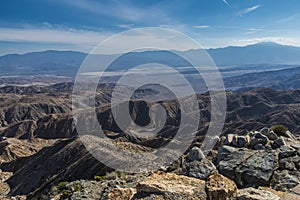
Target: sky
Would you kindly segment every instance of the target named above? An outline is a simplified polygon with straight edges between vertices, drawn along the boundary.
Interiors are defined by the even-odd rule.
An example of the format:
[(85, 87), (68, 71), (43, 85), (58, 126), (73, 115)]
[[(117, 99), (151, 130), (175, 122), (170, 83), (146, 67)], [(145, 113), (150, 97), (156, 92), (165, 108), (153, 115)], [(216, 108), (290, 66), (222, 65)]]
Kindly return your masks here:
[(288, 45), (300, 46), (300, 0), (294, 0), (189, 0), (185, 1), (179, 0), (170, 0), (166, 1), (148, 0), (143, 1), (137, 0), (51, 0), (28, 0), (24, 1), (14, 0), (2, 0), (0, 10), (0, 55), (15, 53), (21, 53), (51, 49), (58, 50), (68, 50), (89, 52), (100, 42), (113, 35), (133, 28), (152, 27), (161, 27), (173, 29), (181, 32), (194, 39), (205, 48), (216, 48), (230, 46), (243, 46), (260, 42), (270, 41)]

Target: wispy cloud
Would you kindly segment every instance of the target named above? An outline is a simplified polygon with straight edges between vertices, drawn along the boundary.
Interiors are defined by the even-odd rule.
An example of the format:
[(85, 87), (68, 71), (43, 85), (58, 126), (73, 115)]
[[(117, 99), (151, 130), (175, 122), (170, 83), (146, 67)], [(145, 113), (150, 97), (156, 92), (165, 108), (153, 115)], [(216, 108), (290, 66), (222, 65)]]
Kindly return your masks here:
[(295, 14), (291, 15), (287, 17), (281, 19), (276, 22), (278, 23), (286, 23), (294, 20), (298, 18), (299, 18), (300, 15), (298, 14)]
[[(67, 29), (63, 30), (51, 28), (0, 28), (0, 42), (11, 42), (20, 43), (37, 44), (42, 47), (46, 45), (56, 45), (58, 48), (62, 46), (76, 46), (78, 50), (83, 49), (92, 49), (98, 45), (98, 44), (114, 35), (114, 33), (106, 32), (84, 31), (85, 30)], [(124, 51), (134, 43), (139, 44), (145, 44), (145, 48), (150, 47), (154, 44), (159, 44), (167, 49), (178, 50), (186, 50), (196, 48), (196, 46), (191, 46), (191, 43), (187, 43), (185, 38), (180, 34), (175, 31), (176, 35), (168, 35), (169, 31), (163, 34), (163, 30), (158, 31), (146, 28), (144, 29), (140, 29), (134, 32), (124, 32), (111, 40), (106, 43), (106, 47), (103, 43), (100, 48), (97, 49), (98, 53), (107, 54), (119, 53)]]
[(108, 18), (120, 20), (126, 23), (132, 23), (137, 24), (137, 22), (141, 23), (149, 23), (154, 22), (169, 23), (172, 19), (166, 14), (165, 10), (161, 6), (154, 4), (147, 7), (141, 7), (134, 4), (129, 1), (115, 1), (117, 0), (109, 1), (87, 0), (75, 0), (77, 1), (69, 0), (56, 0), (57, 2), (62, 3), (68, 6), (76, 8), (82, 10), (91, 14), (108, 17)]
[(248, 35), (261, 31), (262, 31), (265, 29), (257, 28), (249, 28), (244, 30), (248, 31), (243, 34)]
[(196, 25), (198, 26), (193, 26), (194, 28), (201, 29), (205, 29), (211, 27), (207, 25)]
[(74, 29), (68, 29), (64, 30), (48, 28), (25, 28), (27, 29), (21, 28), (0, 28), (0, 41), (19, 42), (47, 43), (65, 44), (82, 45), (89, 45), (91, 46), (96, 45), (110, 35), (110, 33), (103, 33), (91, 31), (78, 30)]
[(116, 1), (112, 1), (104, 2), (92, 0), (75, 0), (77, 1), (69, 0), (62, 0), (58, 2), (60, 2), (76, 8), (90, 12), (95, 14), (107, 16), (120, 19), (124, 19), (132, 21), (135, 21), (143, 17), (145, 14), (143, 11), (131, 5), (120, 3), (122, 2)]
[(133, 24), (121, 24), (117, 25), (119, 28), (125, 29), (129, 29), (134, 28), (135, 25)]
[(249, 13), (254, 11), (260, 7), (262, 6), (260, 5), (255, 5), (251, 7), (249, 7), (238, 12), (238, 15), (241, 16), (242, 16)]
[(228, 2), (227, 0), (222, 0), (227, 6), (231, 7), (231, 6)]

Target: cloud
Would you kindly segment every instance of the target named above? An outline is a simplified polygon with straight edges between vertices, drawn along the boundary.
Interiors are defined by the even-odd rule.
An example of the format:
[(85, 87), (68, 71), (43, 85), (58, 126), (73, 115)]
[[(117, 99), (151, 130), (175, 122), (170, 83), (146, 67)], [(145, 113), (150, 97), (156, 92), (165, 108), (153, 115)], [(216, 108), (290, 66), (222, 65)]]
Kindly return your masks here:
[(192, 48), (190, 44), (185, 41), (183, 36), (176, 31), (175, 30), (173, 35), (168, 35), (169, 32), (164, 33), (164, 30), (152, 30), (151, 28), (139, 29), (133, 32), (128, 32), (126, 31), (116, 35), (111, 32), (102, 32), (88, 31), (73, 29), (63, 29), (65, 30), (50, 28), (0, 28), (0, 42), (9, 42), (34, 44), (42, 47), (52, 45), (58, 47), (55, 49), (60, 49), (60, 47), (68, 45), (69, 46), (76, 46), (76, 49), (92, 49), (105, 40), (107, 41), (108, 38), (112, 39), (109, 46), (102, 46), (103, 48), (96, 49), (103, 54), (111, 54), (123, 52), (125, 49), (133, 44), (143, 44), (150, 48), (151, 48), (152, 43), (161, 44), (162, 46), (172, 50), (188, 50)]
[(121, 24), (117, 25), (119, 28), (126, 29), (130, 29), (134, 27), (136, 25), (132, 24)]
[(251, 7), (249, 7), (238, 12), (238, 15), (241, 16), (242, 16), (249, 13), (254, 11), (260, 7), (262, 6), (260, 5), (255, 5)]
[(209, 28), (211, 26), (203, 25), (199, 25), (197, 26), (193, 26), (194, 28), (203, 29)]
[(227, 6), (231, 7), (231, 6), (228, 2), (227, 0), (222, 0)]
[(86, 0), (75, 0), (77, 1), (69, 0), (54, 0), (60, 3), (62, 3), (70, 7), (76, 8), (83, 11), (88, 12), (88, 14), (92, 14), (100, 16), (104, 16), (111, 19), (115, 19), (120, 20), (124, 22), (124, 24), (128, 23), (132, 23), (137, 24), (137, 22), (144, 23), (146, 24), (156, 22), (171, 23), (169, 22), (174, 20), (168, 16), (163, 7), (159, 3), (150, 5), (146, 7), (140, 7), (134, 4), (129, 1), (108, 1)]
[(244, 30), (248, 31), (243, 34), (248, 35), (259, 32), (259, 31), (263, 31), (265, 29), (257, 28), (249, 28)]
[(294, 20), (298, 18), (299, 18), (300, 15), (298, 14), (293, 14), (293, 15), (283, 18), (277, 21), (277, 23), (286, 23)]
[(121, 3), (120, 1), (107, 1), (109, 2), (90, 0), (75, 0), (77, 1), (69, 0), (62, 0), (58, 2), (60, 2), (79, 9), (88, 11), (89, 12), (99, 15), (109, 16), (110, 17), (119, 19), (123, 19), (132, 21), (136, 21), (144, 16), (146, 14), (142, 10), (135, 7), (131, 5)]
[(105, 40), (105, 42), (100, 46), (92, 53), (99, 54), (111, 54), (128, 52), (128, 47), (132, 51), (139, 51), (143, 49), (147, 49), (176, 50), (180, 51), (200, 48), (197, 43), (193, 42), (195, 41), (187, 36), (186, 36), (179, 32), (169, 29), (158, 29), (154, 27), (149, 27), (145, 28), (141, 28), (129, 30), (113, 36), (109, 40)]
[(17, 42), (22, 42), (45, 43), (67, 44), (78, 45), (92, 46), (97, 44), (103, 40), (111, 34), (109, 32), (105, 33), (90, 31), (86, 31), (73, 29), (59, 30), (61, 29), (41, 28), (43, 29), (35, 28), (0, 28), (0, 41)]

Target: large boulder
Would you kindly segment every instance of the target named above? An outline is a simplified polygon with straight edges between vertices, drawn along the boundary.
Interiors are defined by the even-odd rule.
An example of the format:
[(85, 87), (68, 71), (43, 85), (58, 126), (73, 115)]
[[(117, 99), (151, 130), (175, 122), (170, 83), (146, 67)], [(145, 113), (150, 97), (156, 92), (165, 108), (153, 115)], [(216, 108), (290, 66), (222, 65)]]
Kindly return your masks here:
[(250, 142), (250, 146), (252, 149), (261, 150), (256, 147), (258, 146), (263, 146), (267, 144), (269, 140), (268, 137), (260, 133), (255, 133), (252, 137)]
[(239, 190), (238, 189), (237, 196), (236, 200), (280, 200), (280, 197), (276, 195), (271, 192), (257, 189), (253, 188), (247, 188)]
[(273, 188), (274, 189), (280, 191), (287, 191), (292, 188), (300, 184), (300, 172), (298, 171), (283, 170), (281, 171), (275, 171), (271, 181), (271, 185)]
[(205, 190), (205, 181), (194, 178), (183, 176), (178, 175), (171, 173), (165, 173), (159, 172), (153, 174), (137, 184), (137, 194), (135, 195), (137, 198), (142, 197), (150, 196), (154, 199), (178, 199), (182, 200), (186, 199), (193, 200), (206, 200), (207, 196)]
[(297, 153), (297, 151), (293, 148), (289, 146), (285, 145), (283, 146), (282, 146), (278, 149), (280, 150), (279, 155), (279, 159), (290, 157), (295, 156)]
[(248, 146), (250, 142), (250, 138), (247, 134), (246, 136), (236, 136), (237, 143), (237, 147), (241, 148), (248, 147)]
[(297, 140), (297, 138), (288, 130), (284, 132), (286, 133), (283, 134), (283, 136), (289, 138), (293, 140)]
[(131, 188), (115, 188), (111, 190), (108, 196), (109, 200), (131, 200), (136, 192), (136, 190)]
[(235, 151), (237, 151), (237, 148), (232, 147), (230, 146), (224, 145), (218, 148), (218, 150), (217, 163), (218, 163), (222, 160), (223, 160), (225, 156)]
[(228, 134), (227, 136), (226, 134), (226, 139), (225, 144), (227, 145), (231, 145), (234, 139), (234, 134)]
[(199, 147), (193, 147), (190, 151), (186, 158), (186, 159), (188, 162), (199, 161), (203, 159), (204, 157), (205, 159), (205, 157), (202, 151)]
[(282, 136), (278, 138), (279, 139), (274, 140), (272, 144), (272, 148), (275, 149), (280, 147), (284, 145), (286, 145), (284, 138)]
[(247, 148), (249, 145), (250, 141), (250, 137), (249, 135), (243, 136), (232, 134), (228, 134), (226, 137), (226, 139), (225, 144), (228, 145), (241, 148)]
[(207, 159), (202, 159), (201, 161), (185, 162), (184, 161), (182, 171), (184, 175), (205, 180), (211, 175), (217, 173), (217, 170), (213, 163)]
[(293, 171), (298, 169), (296, 169), (296, 164), (293, 162), (294, 158), (292, 157), (288, 157), (290, 158), (284, 158), (279, 160), (279, 169), (282, 170), (289, 170)]
[(236, 195), (237, 187), (235, 183), (231, 180), (227, 178), (220, 174), (217, 174), (210, 176), (206, 183), (206, 189), (209, 199), (212, 200), (218, 199), (219, 200), (226, 200), (230, 199)]
[(260, 133), (266, 136), (266, 138), (267, 136), (269, 140), (276, 140), (278, 137), (276, 133), (268, 128), (267, 129), (266, 127), (262, 129), (261, 128)]
[(291, 191), (291, 192), (287, 194), (285, 194), (282, 198), (282, 200), (295, 200), (300, 199), (300, 185), (297, 186), (289, 191)]
[(220, 173), (229, 178), (232, 180), (236, 180), (236, 176), (235, 169), (248, 159), (250, 156), (254, 155), (254, 152), (249, 150), (250, 151), (248, 151), (240, 149), (238, 151), (234, 151), (225, 155), (224, 155), (223, 159), (221, 159), (217, 167)]
[(238, 186), (243, 188), (246, 187), (253, 187), (266, 186), (270, 184), (270, 180), (273, 174), (276, 169), (277, 163), (277, 157), (276, 152), (272, 151), (271, 152), (265, 151), (257, 151), (242, 149), (238, 150), (240, 151), (236, 151), (224, 157), (224, 159), (219, 162), (218, 169), (220, 173), (231, 179), (235, 181)]
[(203, 153), (199, 147), (193, 147), (184, 159), (182, 165), (182, 171), (183, 175), (184, 175), (205, 180), (211, 175), (216, 173), (217, 171), (216, 167), (215, 166), (212, 162), (205, 158), (204, 154)]

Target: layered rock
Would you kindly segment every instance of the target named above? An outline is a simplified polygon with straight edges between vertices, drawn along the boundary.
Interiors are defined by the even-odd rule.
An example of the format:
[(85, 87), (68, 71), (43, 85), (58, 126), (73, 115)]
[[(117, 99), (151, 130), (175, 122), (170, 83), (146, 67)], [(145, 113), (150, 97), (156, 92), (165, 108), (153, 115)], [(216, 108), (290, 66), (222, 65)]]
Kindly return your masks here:
[[(183, 199), (198, 200), (206, 200), (207, 196), (205, 190), (205, 181), (189, 177), (176, 175), (171, 173), (154, 173), (143, 181), (137, 185), (137, 192), (136, 197), (142, 197), (146, 199), (147, 196), (152, 196), (153, 199), (178, 199), (185, 200)], [(159, 198), (155, 198), (156, 195)]]
[(280, 197), (268, 191), (261, 190), (253, 188), (246, 188), (244, 189), (238, 190), (236, 199), (239, 200), (280, 200)]
[(228, 200), (235, 197), (236, 196), (237, 188), (236, 184), (231, 180), (219, 174), (217, 174), (209, 177), (208, 181), (206, 183), (206, 189), (209, 199), (214, 200), (214, 199), (223, 200)]

